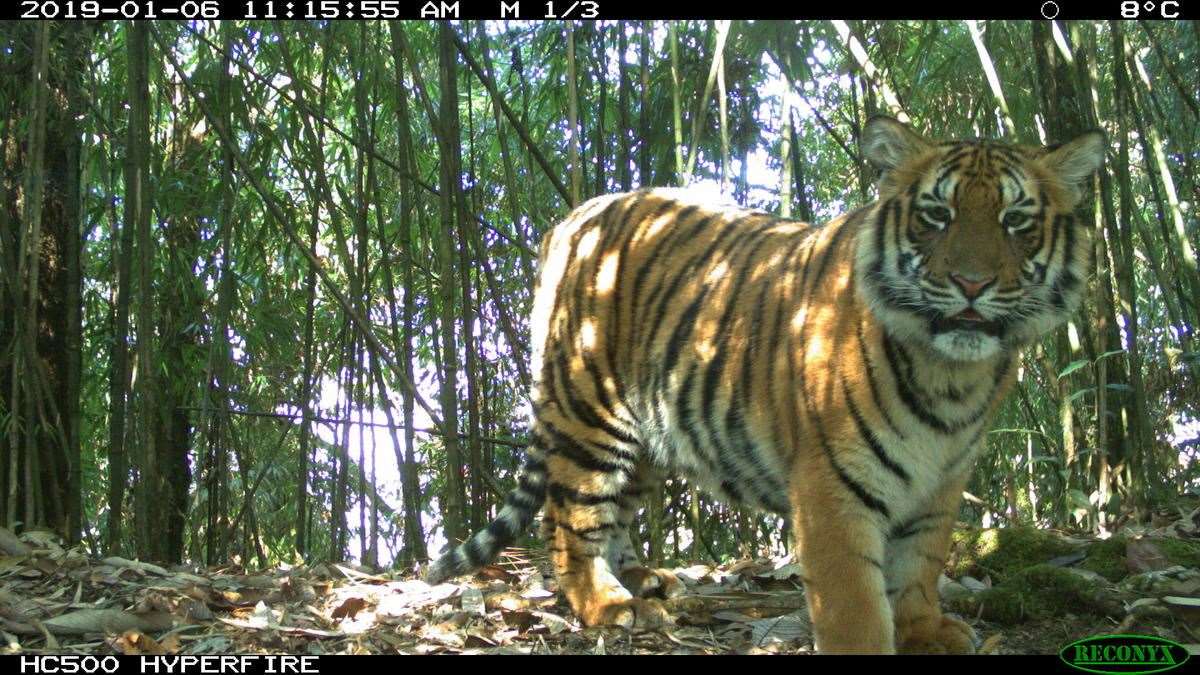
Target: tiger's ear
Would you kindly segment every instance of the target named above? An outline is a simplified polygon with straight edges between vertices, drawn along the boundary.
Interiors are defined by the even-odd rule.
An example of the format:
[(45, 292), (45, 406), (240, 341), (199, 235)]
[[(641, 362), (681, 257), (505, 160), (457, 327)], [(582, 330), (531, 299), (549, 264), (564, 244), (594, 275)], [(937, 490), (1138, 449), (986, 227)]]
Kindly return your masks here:
[(929, 148), (930, 144), (907, 125), (893, 118), (886, 116), (872, 116), (864, 127), (861, 145), (865, 158), (877, 169), (884, 172), (895, 169)]
[(1064, 183), (1072, 186), (1083, 182), (1102, 166), (1105, 156), (1105, 151), (1107, 143), (1105, 135), (1100, 130), (1093, 130), (1084, 133), (1071, 141), (1051, 148), (1039, 158), (1039, 162)]

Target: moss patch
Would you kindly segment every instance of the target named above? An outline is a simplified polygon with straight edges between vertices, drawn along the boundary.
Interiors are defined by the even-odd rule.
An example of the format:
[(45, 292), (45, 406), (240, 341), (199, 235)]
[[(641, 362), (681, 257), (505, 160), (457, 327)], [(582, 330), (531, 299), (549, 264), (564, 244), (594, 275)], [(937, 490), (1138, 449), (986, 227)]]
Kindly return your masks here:
[(1063, 540), (1053, 533), (1029, 527), (1014, 527), (1016, 528), (959, 530), (954, 532), (952, 553), (948, 564), (953, 578), (968, 574), (978, 577), (989, 575), (995, 580), (1001, 581), (1026, 568), (1078, 550), (1076, 546)]
[[(1129, 539), (1119, 535), (1106, 540), (1093, 543), (1087, 547), (1087, 558), (1078, 566), (1098, 573), (1110, 581), (1117, 582), (1130, 575), (1126, 562), (1126, 549)], [(1148, 538), (1143, 540), (1151, 544), (1166, 557), (1170, 565), (1178, 565), (1190, 568), (1200, 568), (1200, 542), (1174, 538)]]
[(1185, 567), (1194, 568), (1200, 567), (1200, 542), (1175, 538), (1161, 538), (1147, 540), (1155, 545), (1168, 559), (1172, 565), (1181, 565)]
[(1079, 564), (1079, 567), (1095, 572), (1113, 582), (1119, 581), (1129, 574), (1125, 559), (1127, 541), (1125, 537), (1115, 536), (1109, 539), (1096, 542), (1087, 547), (1087, 558)]
[(1091, 582), (1065, 569), (1046, 564), (1036, 564), (1011, 574), (1003, 583), (981, 592), (957, 598), (950, 603), (954, 610), (969, 616), (980, 615), (983, 619), (999, 623), (1010, 624), (1033, 618), (1043, 618), (1071, 613), (1101, 615), (1118, 614), (1122, 612), (1121, 603)]

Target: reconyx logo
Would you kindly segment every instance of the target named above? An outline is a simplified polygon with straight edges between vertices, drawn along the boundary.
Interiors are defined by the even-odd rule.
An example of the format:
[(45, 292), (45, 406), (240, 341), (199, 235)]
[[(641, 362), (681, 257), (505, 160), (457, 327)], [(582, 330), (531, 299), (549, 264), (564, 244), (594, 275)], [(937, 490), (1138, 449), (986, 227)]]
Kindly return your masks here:
[(1170, 670), (1183, 664), (1191, 656), (1183, 646), (1160, 637), (1144, 635), (1117, 634), (1096, 636), (1082, 639), (1067, 645), (1060, 650), (1060, 657), (1068, 665), (1079, 670), (1107, 675), (1116, 673), (1127, 675), (1154, 673)]

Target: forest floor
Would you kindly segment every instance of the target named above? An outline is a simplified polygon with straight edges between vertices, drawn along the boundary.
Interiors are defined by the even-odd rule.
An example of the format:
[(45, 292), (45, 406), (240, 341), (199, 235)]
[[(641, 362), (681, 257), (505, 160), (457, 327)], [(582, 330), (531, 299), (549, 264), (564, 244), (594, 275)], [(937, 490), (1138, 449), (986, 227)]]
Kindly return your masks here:
[[(653, 631), (582, 627), (556, 590), (542, 552), (514, 551), (468, 580), (431, 586), (408, 575), (367, 572), (348, 565), (322, 564), (249, 573), (237, 567), (202, 570), (164, 567), (115, 557), (95, 560), (36, 530), (17, 537), (0, 529), (0, 650), (9, 653), (227, 654), (231, 653), (353, 654), (358, 653), (805, 653), (813, 649), (798, 565), (787, 560), (743, 560), (720, 565), (697, 564), (672, 568), (687, 590), (666, 601), (676, 624)], [(939, 583), (943, 604), (976, 628), (981, 654), (1054, 654), (1073, 640), (1109, 632), (1158, 635), (1195, 648), (1200, 637), (1200, 508), (1124, 527), (1107, 539), (1029, 528), (958, 530), (946, 571)]]

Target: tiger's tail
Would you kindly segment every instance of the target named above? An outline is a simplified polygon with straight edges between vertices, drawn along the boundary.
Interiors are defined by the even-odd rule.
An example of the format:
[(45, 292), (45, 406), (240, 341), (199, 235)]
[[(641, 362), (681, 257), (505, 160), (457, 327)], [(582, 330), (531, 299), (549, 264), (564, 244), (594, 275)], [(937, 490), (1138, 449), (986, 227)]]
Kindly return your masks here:
[(540, 452), (531, 446), (525, 462), (519, 474), (517, 487), (507, 495), (504, 505), (495, 519), (484, 529), (438, 559), (429, 568), (423, 577), (427, 583), (436, 584), (473, 571), (489, 563), (497, 557), (501, 551), (529, 528), (545, 500), (546, 492), (546, 466)]

